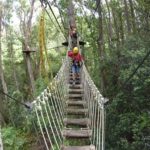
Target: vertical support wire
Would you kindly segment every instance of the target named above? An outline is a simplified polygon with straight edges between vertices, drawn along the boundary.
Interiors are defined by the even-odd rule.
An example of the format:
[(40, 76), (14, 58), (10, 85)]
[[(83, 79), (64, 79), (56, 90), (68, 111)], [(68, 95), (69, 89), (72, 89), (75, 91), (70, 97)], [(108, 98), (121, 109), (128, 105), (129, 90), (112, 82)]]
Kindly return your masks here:
[(101, 143), (102, 135), (102, 115), (101, 111), (102, 111), (100, 107), (99, 109), (99, 131), (100, 129), (99, 134), (99, 149), (101, 150), (101, 145), (102, 141)]
[(56, 100), (59, 110), (61, 117), (61, 118), (63, 122), (63, 117), (64, 117), (63, 113), (63, 109), (61, 103), (61, 99), (58, 93), (58, 90), (56, 85), (56, 81), (53, 83), (55, 84), (55, 88), (54, 92), (55, 94)]
[(105, 131), (103, 130), (105, 130), (104, 117), (104, 106), (102, 109), (102, 150), (104, 150), (104, 137)]
[[(68, 84), (68, 80), (69, 76), (68, 78), (69, 72), (69, 70), (67, 69), (65, 69), (64, 73), (65, 71), (65, 74), (63, 76), (62, 80), (61, 80), (59, 88), (58, 86), (59, 90), (60, 92), (61, 90), (60, 95), (62, 98), (62, 104), (64, 113), (65, 115), (65, 106), (68, 93), (68, 88), (69, 90)], [(66, 68), (69, 68), (68, 66), (68, 62), (66, 60)]]
[[(47, 101), (49, 109), (50, 113), (51, 111), (52, 116), (54, 116), (56, 117), (56, 122), (60, 131), (60, 134), (62, 137), (61, 132), (61, 128), (62, 130), (61, 124), (61, 120), (60, 122), (58, 118), (60, 117), (57, 117), (57, 114), (55, 110), (57, 109), (54, 109), (54, 114), (53, 114), (51, 109), (50, 106), (49, 102)], [(51, 96), (49, 96), (50, 104), (51, 102), (53, 107), (54, 107), (53, 104), (55, 104), (51, 101), (53, 101)], [(51, 95), (50, 93), (49, 95)], [(54, 118), (55, 117), (53, 117), (53, 118)]]
[(63, 115), (64, 117), (63, 113), (62, 100), (59, 93), (57, 85), (57, 82), (55, 80), (54, 84), (55, 82), (55, 88), (56, 88), (54, 92), (55, 92), (55, 94), (58, 104), (60, 110), (62, 121), (63, 119)]
[(84, 94), (85, 92), (84, 96), (85, 94), (85, 99), (87, 102), (88, 111), (87, 118), (89, 118), (89, 106), (90, 108), (89, 104), (89, 100), (88, 93), (89, 95), (88, 90), (88, 84), (86, 80), (85, 83)]
[[(88, 106), (88, 110), (89, 110), (88, 114), (88, 118), (91, 118), (91, 98), (90, 100), (91, 96), (90, 98), (91, 94), (90, 88), (88, 83), (87, 85), (87, 94)], [(86, 80), (86, 82), (87, 82), (87, 81)]]
[(100, 136), (99, 135), (101, 134), (100, 121), (100, 111), (98, 105), (97, 106), (97, 141), (96, 142), (97, 150), (100, 150), (100, 145), (99, 140)]
[(95, 105), (94, 100), (94, 96), (92, 91), (91, 99), (92, 103), (92, 115), (90, 119), (91, 119), (92, 129), (92, 144), (94, 144), (94, 117), (95, 111), (95, 107), (94, 103)]
[(58, 113), (59, 118), (61, 122), (62, 127), (63, 125), (63, 117), (60, 106), (58, 100), (58, 98), (56, 94), (56, 89), (51, 90), (53, 91), (52, 94), (54, 105), (53, 105), (55, 109), (56, 107), (56, 109)]
[[(48, 116), (49, 116), (50, 113), (50, 117), (52, 118), (53, 125), (54, 123), (54, 127), (56, 130), (56, 132), (58, 136), (60, 142), (62, 143), (61, 134), (59, 133), (61, 131), (60, 124), (59, 126), (58, 120), (57, 118), (55, 122), (55, 120), (50, 107), (49, 104), (48, 100), (47, 99), (46, 101), (46, 105), (48, 108), (49, 113)], [(58, 128), (56, 124), (56, 122), (58, 124)], [(46, 98), (48, 99), (48, 97)], [(57, 131), (59, 130), (59, 132)], [(49, 120), (50, 122), (50, 119)]]
[[(35, 105), (35, 109), (34, 107), (36, 113), (37, 119), (40, 129), (41, 133), (43, 137), (44, 142), (47, 150), (49, 150), (47, 141), (45, 137), (44, 133), (40, 120), (36, 106)], [(50, 142), (52, 146), (52, 142), (50, 140)]]
[(64, 78), (64, 80), (62, 79), (60, 83), (60, 86), (57, 88), (59, 88), (61, 92), (60, 91), (60, 96), (62, 101), (63, 113), (63, 118), (65, 118), (65, 114), (66, 102), (68, 94), (68, 88), (69, 88), (65, 80)]
[[(82, 83), (81, 84), (83, 87), (84, 94), (83, 95), (83, 100), (87, 103), (88, 102), (86, 98), (86, 82), (84, 79), (85, 79), (85, 77), (83, 73), (81, 74), (82, 78), (81, 76), (82, 79)], [(84, 83), (83, 81), (84, 81), (85, 81)]]
[[(106, 114), (107, 116), (106, 111), (106, 109), (104, 109), (104, 136), (103, 134), (104, 138), (104, 150), (105, 150), (105, 141), (106, 141), (105, 137), (106, 133), (105, 134), (106, 128), (106, 122), (107, 124), (106, 119)], [(105, 107), (104, 105), (103, 107)]]
[(89, 94), (89, 112), (90, 124), (89, 125), (92, 130), (93, 130), (92, 127), (93, 129), (92, 124), (92, 119), (93, 113), (92, 115), (93, 111), (92, 113), (93, 109), (93, 103), (92, 94), (90, 88), (90, 86), (88, 84), (88, 88), (89, 92), (88, 90)]
[(42, 109), (41, 109), (40, 113), (42, 120), (42, 121), (44, 125), (44, 127), (46, 131), (47, 136), (49, 140), (53, 150), (54, 150), (53, 144), (49, 134), (49, 132), (45, 121)]
[[(63, 80), (68, 72), (66, 71), (64, 71), (60, 74), (62, 74), (61, 79), (61, 81), (60, 81), (58, 86), (57, 81), (56, 83), (57, 91), (56, 89), (56, 94), (58, 97), (60, 102), (61, 110), (63, 117), (61, 118), (64, 118), (64, 113), (65, 105), (64, 100), (65, 102), (67, 92), (64, 90), (67, 89), (63, 87), (67, 86), (66, 82), (62, 82), (66, 80)], [(68, 61), (65, 62), (66, 66), (65, 64), (66, 67), (63, 69), (68, 70), (66, 69), (65, 68), (67, 68), (68, 63), (66, 62)], [(62, 73), (65, 72), (65, 75)]]
[(103, 127), (103, 119), (102, 108), (101, 110), (101, 150), (104, 148), (102, 148), (103, 146), (103, 136), (102, 132), (103, 128), (102, 125)]
[(67, 65), (68, 67), (68, 62), (66, 59), (65, 64), (66, 67), (63, 69), (65, 70), (61, 72), (63, 73), (60, 74), (62, 74), (60, 78), (59, 76), (60, 79), (57, 80), (60, 80), (59, 84), (56, 84), (58, 90), (58, 94), (60, 98), (61, 102), (61, 104), (63, 111), (63, 115), (64, 113), (64, 109), (65, 109), (64, 105), (65, 107), (64, 102), (65, 101), (67, 92), (66, 93), (67, 88), (64, 87), (68, 87), (67, 85), (66, 78), (67, 74), (68, 76), (68, 72)]
[(94, 103), (95, 101), (94, 110), (94, 119), (93, 117), (94, 121), (94, 125), (93, 123), (94, 127), (94, 134), (93, 137), (94, 135), (93, 139), (95, 144), (96, 138), (96, 119), (97, 109), (96, 111), (97, 108), (96, 97), (94, 97)]
[(61, 127), (63, 127), (62, 119), (61, 118), (58, 107), (55, 100), (53, 93), (52, 94), (52, 95), (50, 99), (51, 103), (51, 105), (52, 103), (54, 114), (56, 110), (56, 114), (58, 115), (56, 115), (60, 121)]
[[(54, 132), (54, 127), (53, 129), (52, 124), (49, 117), (46, 105), (46, 102), (43, 107), (44, 107), (46, 114), (49, 124), (50, 128), (52, 132), (53, 137), (56, 145), (58, 149), (60, 148), (57, 140)], [(44, 102), (44, 97), (43, 100)], [(56, 128), (56, 130), (57, 130), (57, 129)]]
[(85, 100), (88, 105), (89, 106), (88, 102), (87, 93), (87, 82), (85, 80), (84, 85), (83, 89), (84, 87), (83, 91), (84, 89), (84, 94), (83, 96), (84, 102)]
[(96, 106), (96, 110), (95, 119), (96, 117), (95, 122), (95, 139), (94, 139), (96, 147), (96, 150), (98, 150), (98, 120), (97, 122), (98, 116), (98, 104), (96, 100), (95, 104), (96, 102), (95, 108)]

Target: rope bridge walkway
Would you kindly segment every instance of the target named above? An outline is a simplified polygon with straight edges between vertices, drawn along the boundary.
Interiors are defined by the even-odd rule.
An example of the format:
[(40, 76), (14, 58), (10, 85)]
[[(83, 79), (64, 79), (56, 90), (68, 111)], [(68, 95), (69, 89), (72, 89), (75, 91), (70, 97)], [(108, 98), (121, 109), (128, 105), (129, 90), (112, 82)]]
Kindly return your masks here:
[(66, 58), (63, 62), (62, 66), (57, 74), (47, 88), (43, 92), (43, 93), (32, 102), (33, 106), (33, 114), (35, 114), (38, 127), (44, 141), (46, 150), (104, 150), (105, 129), (105, 119), (104, 104), (107, 100), (103, 98), (103, 97), (98, 90), (89, 75), (86, 69), (85, 65), (83, 65), (80, 75), (78, 78), (77, 83), (73, 86), (72, 74), (70, 71), (70, 63), (69, 58)]

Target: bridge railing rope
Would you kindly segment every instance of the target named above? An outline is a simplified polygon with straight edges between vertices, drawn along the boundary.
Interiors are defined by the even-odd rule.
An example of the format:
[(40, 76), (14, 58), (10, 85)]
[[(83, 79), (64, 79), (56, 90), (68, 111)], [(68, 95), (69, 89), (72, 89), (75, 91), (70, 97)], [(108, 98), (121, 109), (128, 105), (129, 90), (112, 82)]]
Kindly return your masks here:
[(39, 96), (32, 102), (33, 106), (33, 113), (37, 114), (36, 115), (37, 127), (38, 125), (41, 134), (43, 138), (45, 144), (45, 148), (48, 150), (52, 149), (52, 150), (56, 149), (60, 149), (60, 145), (62, 144), (63, 140), (63, 138), (61, 132), (64, 125), (63, 124), (63, 120), (65, 112), (64, 111), (65, 105), (65, 101), (67, 98), (68, 90), (67, 85), (68, 87), (68, 82), (69, 62), (67, 58), (67, 56), (66, 58), (63, 62), (62, 66), (57, 74), (54, 78), (53, 80), (40, 96)]
[(92, 144), (96, 146), (96, 150), (104, 150), (105, 128), (105, 120), (104, 103), (108, 100), (101, 95), (99, 91), (95, 85), (88, 72), (85, 66), (86, 65), (83, 65), (82, 70), (82, 79), (84, 91), (84, 100), (87, 102), (88, 106), (88, 117), (90, 121), (90, 126), (88, 127), (92, 129), (91, 145)]

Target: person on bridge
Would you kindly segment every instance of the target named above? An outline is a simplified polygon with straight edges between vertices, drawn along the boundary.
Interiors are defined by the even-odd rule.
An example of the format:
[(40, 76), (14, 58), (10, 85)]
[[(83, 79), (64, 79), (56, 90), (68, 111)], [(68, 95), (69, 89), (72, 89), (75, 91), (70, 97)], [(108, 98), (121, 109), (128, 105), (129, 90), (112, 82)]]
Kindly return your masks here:
[(75, 27), (72, 27), (70, 33), (71, 38), (76, 38), (77, 40), (77, 31)]
[(83, 61), (83, 57), (82, 56), (79, 52), (79, 51), (78, 47), (74, 47), (73, 50), (68, 51), (68, 56), (72, 58), (72, 66), (71, 67), (73, 75), (73, 85), (75, 85), (76, 80), (79, 76), (80, 70), (83, 62), (81, 61)]
[(72, 48), (77, 46), (77, 30), (75, 26), (70, 26), (70, 36), (72, 40)]

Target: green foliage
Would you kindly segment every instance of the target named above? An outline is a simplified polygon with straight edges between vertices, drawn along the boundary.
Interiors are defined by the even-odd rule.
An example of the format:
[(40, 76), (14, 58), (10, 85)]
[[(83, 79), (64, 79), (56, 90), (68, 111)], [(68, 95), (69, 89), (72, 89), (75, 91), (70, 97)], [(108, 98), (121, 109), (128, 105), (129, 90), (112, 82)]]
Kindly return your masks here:
[(47, 82), (44, 78), (40, 77), (36, 80), (35, 86), (36, 86), (35, 96), (38, 96), (41, 92), (42, 91), (45, 89), (48, 83)]
[[(148, 83), (149, 85), (149, 59), (145, 60), (144, 64), (139, 68), (137, 72), (127, 84), (126, 82), (129, 77), (133, 72), (137, 66), (141, 62), (148, 51), (146, 48), (146, 45), (143, 39), (133, 36), (127, 38), (127, 40), (122, 48), (121, 57), (120, 56), (121, 61), (120, 66), (119, 81), (121, 84), (116, 93), (116, 95), (112, 95), (111, 103), (107, 107), (107, 136), (106, 134), (108, 144), (106, 144), (108, 149), (123, 150), (129, 150), (127, 149), (133, 150), (137, 149), (138, 150), (144, 149), (145, 150), (149, 150), (143, 138), (147, 137), (150, 130), (149, 111), (150, 102), (148, 100), (149, 94), (148, 89), (149, 91)], [(111, 85), (110, 89), (106, 90), (110, 93), (114, 94), (114, 90), (111, 91)]]
[(2, 136), (4, 147), (4, 149), (9, 150), (13, 150), (11, 149), (15, 150), (19, 150), (21, 149), (25, 150), (25, 145), (27, 141), (26, 140), (25, 136), (23, 136), (22, 131), (18, 129), (11, 127), (5, 127), (7, 128), (2, 128)]

